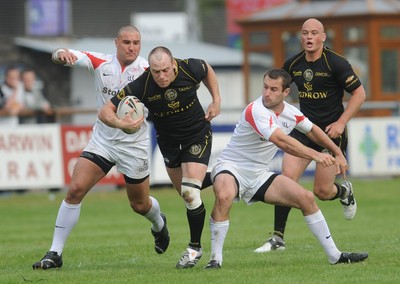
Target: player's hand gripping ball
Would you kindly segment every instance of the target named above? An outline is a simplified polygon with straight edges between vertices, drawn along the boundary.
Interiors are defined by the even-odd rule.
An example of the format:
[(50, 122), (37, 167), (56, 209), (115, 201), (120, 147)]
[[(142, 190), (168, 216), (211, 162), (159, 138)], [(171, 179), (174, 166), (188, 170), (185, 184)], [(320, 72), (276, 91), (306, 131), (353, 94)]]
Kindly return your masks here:
[[(118, 118), (122, 119), (133, 109), (131, 113), (131, 117), (134, 121), (135, 120), (142, 118), (144, 114), (144, 108), (143, 104), (139, 101), (139, 99), (134, 96), (127, 96), (121, 100), (118, 106), (116, 114), (117, 114)], [(125, 133), (130, 134), (137, 133), (135, 132), (139, 131), (140, 127), (136, 127), (133, 131), (128, 133), (129, 132), (124, 131)]]

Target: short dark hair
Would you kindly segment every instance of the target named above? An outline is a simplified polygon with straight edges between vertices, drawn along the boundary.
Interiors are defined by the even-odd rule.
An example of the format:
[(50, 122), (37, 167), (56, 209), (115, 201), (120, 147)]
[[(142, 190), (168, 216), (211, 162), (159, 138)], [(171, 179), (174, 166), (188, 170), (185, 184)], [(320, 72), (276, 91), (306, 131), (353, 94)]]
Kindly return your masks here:
[(273, 68), (275, 69), (271, 69), (267, 70), (263, 77), (264, 79), (267, 75), (270, 78), (275, 80), (276, 79), (282, 78), (282, 90), (289, 88), (292, 80), (290, 75), (286, 70), (277, 68)]
[(155, 54), (158, 53), (165, 53), (171, 60), (171, 61), (173, 60), (173, 56), (171, 52), (167, 47), (162, 46), (158, 46), (154, 48), (153, 48), (150, 52), (148, 56), (148, 60), (150, 63), (150, 57)]

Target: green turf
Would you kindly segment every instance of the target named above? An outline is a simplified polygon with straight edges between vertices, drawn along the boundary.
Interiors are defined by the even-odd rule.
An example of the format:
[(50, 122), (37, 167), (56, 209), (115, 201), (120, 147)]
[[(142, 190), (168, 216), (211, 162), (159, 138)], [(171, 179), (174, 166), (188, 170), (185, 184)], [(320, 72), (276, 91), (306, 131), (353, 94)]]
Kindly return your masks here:
[[(252, 251), (263, 242), (272, 229), (273, 219), (273, 206), (259, 203), (249, 207), (241, 202), (234, 205), (231, 212), (230, 229), (225, 243), (223, 269), (210, 271), (201, 268), (209, 261), (210, 241), (208, 217), (213, 204), (213, 196), (211, 188), (204, 190), (203, 195), (207, 210), (207, 218), (203, 235), (204, 255), (197, 266), (189, 270), (176, 270), (175, 265), (188, 242), (188, 227), (183, 203), (172, 189), (152, 189), (152, 193), (158, 200), (167, 216), (171, 239), (170, 247), (164, 255), (156, 255), (153, 246), (153, 239), (150, 233), (150, 224), (142, 217), (132, 213), (124, 191), (108, 190), (97, 190), (89, 193), (83, 204), (80, 220), (67, 242), (64, 252), (64, 266), (60, 270), (42, 271), (32, 271), (31, 264), (40, 259), (50, 247), (57, 210), (65, 192), (52, 195), (46, 192), (0, 195), (0, 283), (191, 283), (400, 283), (400, 223), (397, 217), (400, 199), (400, 179), (353, 181), (358, 207), (356, 218), (351, 222), (344, 220), (339, 202), (318, 202), (327, 220), (337, 246), (344, 251), (368, 251), (370, 256), (364, 263), (330, 266), (325, 254), (306, 226), (299, 211), (294, 209), (290, 215), (286, 236), (287, 250), (264, 254), (256, 254)], [(304, 182), (305, 187), (310, 188), (310, 183)]]

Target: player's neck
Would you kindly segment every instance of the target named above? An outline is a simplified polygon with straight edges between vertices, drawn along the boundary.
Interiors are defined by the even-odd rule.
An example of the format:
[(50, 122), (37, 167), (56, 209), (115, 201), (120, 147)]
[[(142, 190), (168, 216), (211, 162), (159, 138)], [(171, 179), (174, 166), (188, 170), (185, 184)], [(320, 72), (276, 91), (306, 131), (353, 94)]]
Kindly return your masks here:
[(321, 57), (323, 52), (323, 48), (314, 52), (307, 52), (306, 50), (305, 55), (305, 57), (308, 62), (313, 62), (317, 60)]

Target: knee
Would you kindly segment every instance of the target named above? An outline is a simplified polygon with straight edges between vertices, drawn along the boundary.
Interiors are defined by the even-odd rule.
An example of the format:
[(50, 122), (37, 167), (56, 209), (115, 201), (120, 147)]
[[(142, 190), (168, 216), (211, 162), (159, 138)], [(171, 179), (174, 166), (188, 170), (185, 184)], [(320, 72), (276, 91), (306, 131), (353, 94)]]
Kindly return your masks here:
[(214, 191), (216, 199), (216, 203), (220, 205), (224, 205), (231, 204), (235, 196), (229, 193), (231, 192), (227, 191), (221, 190), (223, 191)]
[(68, 204), (77, 204), (81, 202), (82, 202), (84, 195), (85, 197), (86, 191), (81, 184), (74, 182), (69, 185), (68, 191), (66, 195), (65, 200)]
[(332, 198), (334, 195), (333, 188), (331, 185), (330, 187), (325, 185), (326, 186), (322, 186), (314, 185), (314, 193), (317, 198), (321, 200), (328, 200)]
[(132, 209), (135, 213), (137, 213), (141, 215), (146, 215), (149, 211), (151, 207), (150, 202), (138, 201), (134, 201), (130, 203), (130, 205)]
[(304, 195), (302, 199), (301, 209), (305, 215), (311, 214), (310, 213), (310, 212), (314, 212), (319, 209), (318, 208), (316, 201), (315, 201), (313, 193), (307, 190), (305, 190)]
[(201, 197), (200, 194), (200, 190), (202, 182), (198, 180), (194, 179), (184, 178), (182, 180), (181, 192), (181, 196), (183, 199), (185, 203), (187, 208), (191, 210), (198, 208), (202, 203)]

